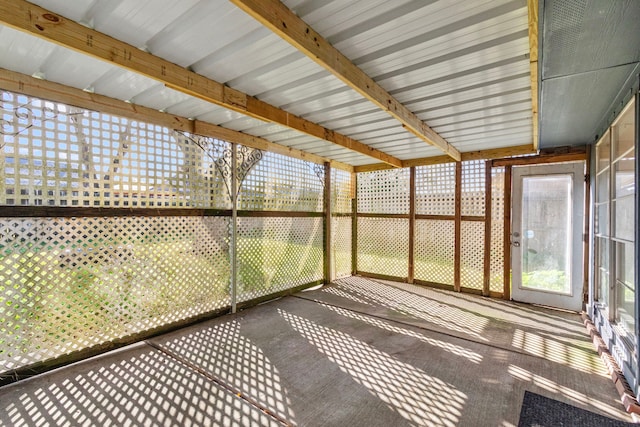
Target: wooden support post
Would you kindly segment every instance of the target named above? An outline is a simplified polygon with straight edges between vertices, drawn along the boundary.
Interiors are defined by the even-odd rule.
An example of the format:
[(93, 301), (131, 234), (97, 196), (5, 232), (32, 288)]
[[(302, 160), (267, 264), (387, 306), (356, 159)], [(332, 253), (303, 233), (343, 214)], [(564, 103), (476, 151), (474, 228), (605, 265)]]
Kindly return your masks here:
[(506, 301), (511, 299), (511, 216), (511, 193), (512, 189), (511, 185), (512, 177), (512, 166), (505, 166), (504, 189), (504, 223), (503, 227), (504, 231), (504, 243), (503, 241), (504, 252), (503, 278), (504, 284), (503, 297)]
[(454, 267), (454, 291), (459, 292), (461, 291), (461, 228), (462, 214), (461, 210), (462, 182), (462, 162), (456, 162), (455, 177), (455, 232)]
[(528, 11), (529, 43), (529, 54), (531, 81), (532, 114), (533, 122), (533, 144), (535, 149), (538, 149), (539, 145), (538, 112), (538, 64), (539, 56), (538, 51), (539, 33), (538, 29), (539, 23), (538, 24), (539, 0), (527, 0)]
[(490, 296), (491, 265), (491, 243), (492, 211), (492, 169), (490, 161), (485, 161), (485, 219), (484, 242), (484, 271), (483, 292), (483, 296)]
[(358, 252), (357, 239), (358, 220), (357, 213), (357, 174), (353, 173), (352, 176), (352, 186), (353, 190), (352, 205), (352, 245), (351, 249), (352, 257), (352, 275), (357, 275), (357, 256)]
[(414, 262), (414, 253), (415, 231), (415, 227), (416, 213), (415, 215), (416, 186), (415, 182), (416, 176), (416, 171), (415, 167), (410, 167), (410, 194), (409, 217), (409, 236), (408, 244), (409, 242), (408, 255), (408, 275), (407, 282), (411, 284), (414, 282), (414, 275), (415, 271)]
[(231, 312), (236, 314), (237, 308), (237, 280), (238, 276), (237, 267), (237, 206), (238, 191), (237, 156), (238, 145), (232, 142), (231, 147), (231, 192), (232, 210), (231, 225), (230, 248), (230, 284)]
[(324, 283), (327, 284), (331, 283), (333, 279), (332, 234), (331, 229), (332, 213), (331, 174), (331, 167), (329, 162), (325, 162), (324, 165), (324, 243)]

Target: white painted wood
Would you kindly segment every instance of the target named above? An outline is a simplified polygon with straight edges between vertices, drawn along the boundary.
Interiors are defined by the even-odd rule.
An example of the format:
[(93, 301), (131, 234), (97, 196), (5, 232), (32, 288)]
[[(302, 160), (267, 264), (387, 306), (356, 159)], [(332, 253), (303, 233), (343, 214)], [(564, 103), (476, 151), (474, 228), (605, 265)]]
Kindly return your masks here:
[[(584, 216), (584, 162), (579, 162), (550, 165), (538, 165), (518, 167), (513, 168), (512, 230), (511, 239), (512, 279), (512, 299), (516, 301), (538, 304), (575, 311), (582, 311), (583, 265), (583, 250), (582, 239)], [(553, 203), (549, 203), (544, 206), (550, 210), (549, 215), (555, 214), (560, 215), (567, 220), (567, 226), (570, 231), (567, 238), (569, 263), (567, 269), (570, 275), (570, 285), (566, 292), (535, 289), (541, 283), (529, 279), (529, 287), (523, 280), (523, 270), (528, 270), (523, 263), (523, 253), (528, 252), (527, 256), (546, 257), (553, 261), (554, 257), (547, 253), (540, 253), (532, 249), (535, 245), (532, 240), (536, 238), (536, 230), (527, 230), (523, 220), (523, 181), (528, 178), (545, 178), (549, 177), (569, 178), (570, 196), (570, 202), (563, 207)], [(557, 239), (562, 239), (561, 233)]]

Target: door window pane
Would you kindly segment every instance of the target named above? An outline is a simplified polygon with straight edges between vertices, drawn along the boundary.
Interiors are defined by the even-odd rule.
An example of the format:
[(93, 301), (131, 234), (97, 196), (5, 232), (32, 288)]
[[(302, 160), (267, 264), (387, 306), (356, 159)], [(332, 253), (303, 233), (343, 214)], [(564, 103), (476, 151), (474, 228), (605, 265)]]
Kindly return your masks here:
[(571, 175), (547, 175), (523, 177), (522, 224), (522, 287), (529, 288), (567, 294), (571, 294), (571, 257), (572, 179)]

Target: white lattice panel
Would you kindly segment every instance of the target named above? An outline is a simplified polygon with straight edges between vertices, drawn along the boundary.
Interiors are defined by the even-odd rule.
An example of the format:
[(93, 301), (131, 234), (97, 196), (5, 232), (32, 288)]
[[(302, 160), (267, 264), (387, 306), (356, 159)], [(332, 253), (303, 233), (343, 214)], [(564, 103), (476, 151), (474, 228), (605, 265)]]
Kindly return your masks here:
[(409, 223), (408, 219), (392, 218), (358, 218), (357, 245), (358, 250), (357, 259), (357, 267), (358, 271), (366, 272), (399, 277), (408, 277), (408, 243)]
[(350, 276), (352, 271), (352, 217), (332, 217), (331, 229), (332, 235), (332, 277), (337, 279)]
[(359, 173), (357, 177), (357, 210), (361, 213), (409, 214), (409, 192), (410, 194), (409, 175), (410, 172), (408, 168), (402, 169), (393, 169), (363, 173)]
[(331, 191), (332, 213), (352, 213), (352, 205), (351, 201), (353, 192), (352, 185), (351, 173), (337, 169), (331, 169), (332, 176), (331, 177)]
[(504, 293), (504, 215), (505, 211), (504, 198), (504, 184), (505, 174), (504, 167), (492, 168), (492, 187), (491, 192), (492, 196), (491, 213), (491, 238), (490, 261), (490, 290), (496, 292)]
[(461, 252), (460, 267), (461, 287), (477, 289), (483, 289), (484, 277), (484, 229), (485, 225), (484, 221), (462, 221), (461, 226)]
[(323, 279), (323, 218), (239, 218), (237, 250), (238, 260), (238, 301), (245, 301)]
[(416, 194), (415, 198), (416, 208), (416, 214), (431, 215), (440, 215), (453, 216), (455, 213), (455, 163), (446, 163), (442, 164), (416, 167)]
[(238, 209), (249, 210), (323, 212), (324, 166), (273, 153), (265, 152), (259, 162), (253, 166), (244, 179), (239, 192)]
[(0, 373), (131, 335), (217, 309), (229, 304), (228, 219), (219, 217), (165, 217), (58, 218), (0, 218)]
[(23, 205), (110, 207), (187, 207), (230, 208), (228, 196), (221, 192), (221, 177), (214, 166), (217, 155), (225, 150), (226, 143), (208, 138), (206, 146), (200, 146), (189, 139), (167, 128), (111, 115), (77, 108), (2, 91), (0, 107), (2, 146), (0, 164), (4, 177), (0, 193), (0, 204)]
[(416, 279), (454, 286), (455, 250), (455, 222), (452, 220), (416, 220), (415, 229), (414, 264), (414, 276)]
[(462, 163), (461, 192), (461, 215), (466, 216), (484, 216), (485, 208), (485, 184), (486, 180), (485, 167), (485, 161), (480, 160), (476, 161), (467, 161)]

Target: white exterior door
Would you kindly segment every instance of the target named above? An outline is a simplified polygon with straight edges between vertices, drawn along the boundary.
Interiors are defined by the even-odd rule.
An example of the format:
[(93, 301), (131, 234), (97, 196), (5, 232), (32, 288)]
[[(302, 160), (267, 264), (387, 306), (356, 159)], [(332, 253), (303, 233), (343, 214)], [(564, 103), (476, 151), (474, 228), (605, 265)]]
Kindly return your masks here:
[(583, 268), (584, 187), (584, 162), (513, 167), (511, 256), (512, 264), (512, 300), (538, 304), (576, 311), (582, 310)]

